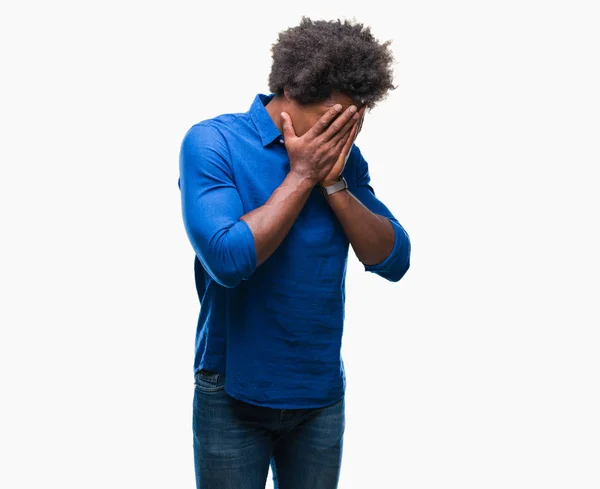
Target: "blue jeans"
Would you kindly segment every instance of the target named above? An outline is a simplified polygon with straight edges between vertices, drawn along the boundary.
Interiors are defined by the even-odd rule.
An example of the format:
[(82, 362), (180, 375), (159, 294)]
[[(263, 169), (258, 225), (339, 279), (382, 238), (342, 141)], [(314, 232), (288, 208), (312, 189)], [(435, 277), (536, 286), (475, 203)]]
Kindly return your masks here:
[(195, 388), (193, 404), (193, 440), (196, 481), (197, 489), (264, 489), (270, 464), (273, 474), (275, 489), (336, 489), (340, 471), (345, 420), (344, 415), (344, 398), (330, 406), (312, 409), (275, 409), (257, 406), (234, 399), (224, 391), (224, 374), (203, 370), (195, 374)]

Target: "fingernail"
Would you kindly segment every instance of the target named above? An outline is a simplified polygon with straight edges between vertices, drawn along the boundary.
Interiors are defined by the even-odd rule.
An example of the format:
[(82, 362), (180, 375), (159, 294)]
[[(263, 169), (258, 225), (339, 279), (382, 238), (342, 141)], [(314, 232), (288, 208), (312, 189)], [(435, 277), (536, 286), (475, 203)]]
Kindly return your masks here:
[(337, 103), (334, 107), (335, 110), (338, 111), (338, 112), (342, 110), (342, 105), (338, 104)]
[(352, 105), (352, 107), (351, 105), (349, 109), (351, 113), (356, 112), (357, 108), (356, 106)]

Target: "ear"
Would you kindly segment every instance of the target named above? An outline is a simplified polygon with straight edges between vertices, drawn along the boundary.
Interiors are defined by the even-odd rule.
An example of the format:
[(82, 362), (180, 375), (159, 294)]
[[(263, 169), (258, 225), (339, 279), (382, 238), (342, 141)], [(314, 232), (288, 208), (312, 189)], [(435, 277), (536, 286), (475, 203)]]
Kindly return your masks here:
[(290, 103), (292, 102), (292, 98), (290, 94), (288, 89), (285, 86), (284, 89), (284, 96), (287, 102)]

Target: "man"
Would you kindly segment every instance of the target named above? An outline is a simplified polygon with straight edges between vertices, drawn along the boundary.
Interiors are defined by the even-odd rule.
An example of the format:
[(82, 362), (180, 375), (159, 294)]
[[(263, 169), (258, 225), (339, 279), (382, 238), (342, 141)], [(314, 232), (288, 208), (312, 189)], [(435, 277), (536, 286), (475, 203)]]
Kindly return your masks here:
[(203, 489), (264, 489), (270, 463), (277, 489), (335, 489), (338, 482), (342, 453), (345, 377), (340, 353), (344, 316), (345, 276), (349, 244), (366, 269), (394, 282), (400, 280), (409, 267), (410, 247), (409, 236), (387, 208), (376, 197), (371, 186), (367, 163), (354, 141), (360, 131), (366, 108), (371, 108), (393, 88), (389, 43), (379, 44), (364, 25), (338, 21), (313, 21), (304, 16), (299, 26), (283, 31), (273, 49), (273, 65), (269, 80), (270, 95), (257, 94), (248, 112), (222, 115), (196, 124), (184, 136), (180, 156), (180, 185), (184, 226), (195, 253), (195, 282), (201, 305), (197, 329), (194, 367), (193, 434), (197, 487)]

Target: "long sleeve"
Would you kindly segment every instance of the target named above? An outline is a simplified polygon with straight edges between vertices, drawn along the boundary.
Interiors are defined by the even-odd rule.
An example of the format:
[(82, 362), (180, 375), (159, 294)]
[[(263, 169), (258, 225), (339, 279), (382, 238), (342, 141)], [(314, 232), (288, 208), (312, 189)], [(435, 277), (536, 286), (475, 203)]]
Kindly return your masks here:
[(247, 278), (256, 270), (256, 253), (253, 235), (247, 224), (239, 218), (245, 213), (233, 176), (227, 144), (220, 132), (213, 126), (203, 122), (192, 127), (185, 136), (181, 146), (179, 163), (180, 167), (179, 187), (181, 192), (182, 214), (186, 232), (194, 250), (204, 268), (213, 279), (224, 287), (234, 287)]
[(366, 271), (373, 272), (390, 281), (395, 282), (399, 281), (409, 269), (410, 263), (411, 245), (409, 237), (407, 233), (399, 222), (384, 204), (375, 196), (375, 192), (370, 184), (370, 178), (368, 165), (357, 146), (353, 146), (352, 150), (354, 153), (356, 173), (356, 187), (351, 189), (351, 191), (359, 201), (374, 213), (385, 217), (389, 219), (394, 229), (395, 239), (393, 248), (389, 255), (381, 262), (377, 264), (364, 266)]

